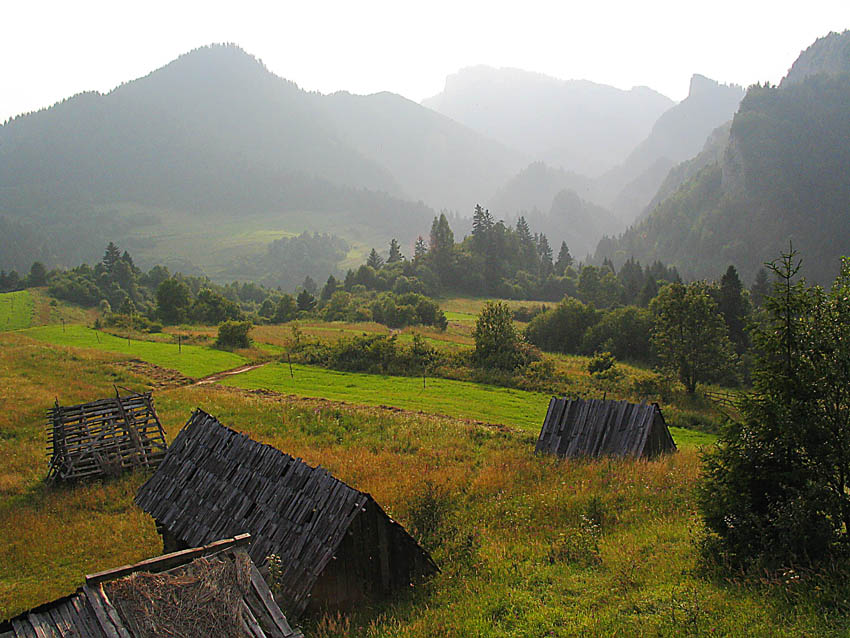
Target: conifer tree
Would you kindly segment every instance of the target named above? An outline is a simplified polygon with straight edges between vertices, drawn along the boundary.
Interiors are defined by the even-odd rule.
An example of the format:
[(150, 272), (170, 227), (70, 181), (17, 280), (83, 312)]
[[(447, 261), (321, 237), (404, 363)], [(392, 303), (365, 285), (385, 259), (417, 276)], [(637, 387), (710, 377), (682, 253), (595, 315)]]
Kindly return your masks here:
[(764, 268), (760, 268), (750, 289), (752, 303), (756, 307), (761, 307), (767, 295), (770, 294), (770, 285), (767, 272)]
[(562, 277), (566, 271), (574, 262), (573, 258), (565, 241), (562, 241), (557, 260), (555, 264), (555, 273)]
[(418, 236), (414, 246), (414, 260), (419, 261), (425, 257), (428, 251), (428, 247), (422, 235)]
[(735, 267), (731, 264), (721, 279), (717, 302), (718, 310), (723, 317), (727, 326), (729, 337), (739, 355), (747, 348), (747, 338), (745, 327), (748, 310), (746, 300), (742, 293), (743, 287)]
[(116, 262), (120, 261), (121, 255), (120, 250), (114, 243), (110, 241), (107, 247), (104, 255), (102, 259), (102, 263), (107, 273), (111, 273)]
[(384, 261), (373, 247), (367, 259), (366, 264), (375, 270), (379, 270), (383, 265)]
[(387, 263), (393, 263), (405, 260), (403, 255), (402, 255), (398, 241), (394, 238), (390, 241), (389, 253)]
[(324, 302), (328, 300), (332, 297), (333, 293), (339, 289), (340, 285), (336, 278), (331, 274), (328, 278), (325, 285), (322, 289), (320, 296), (320, 300)]

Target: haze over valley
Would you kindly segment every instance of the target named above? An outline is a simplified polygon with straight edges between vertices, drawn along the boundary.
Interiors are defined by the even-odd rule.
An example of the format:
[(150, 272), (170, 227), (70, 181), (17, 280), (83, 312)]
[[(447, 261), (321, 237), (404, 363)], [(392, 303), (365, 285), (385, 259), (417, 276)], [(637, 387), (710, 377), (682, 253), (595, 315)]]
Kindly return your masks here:
[[(787, 226), (762, 233), (758, 250), (719, 229), (673, 244), (670, 225), (661, 220), (674, 214), (681, 238), (685, 230), (681, 206), (711, 208), (714, 220), (726, 215), (751, 228), (750, 214), (772, 228), (771, 217), (788, 216), (766, 203), (755, 207), (730, 202), (754, 196), (744, 135), (771, 135), (744, 123), (754, 116), (739, 110), (745, 89), (694, 73), (687, 97), (678, 103), (647, 86), (623, 90), (588, 80), (560, 80), (532, 71), (484, 66), (464, 68), (446, 78), (443, 92), (417, 103), (387, 91), (364, 95), (304, 91), (234, 44), (204, 46), (105, 94), (81, 93), (39, 111), (12, 118), (0, 128), (0, 269), (25, 269), (34, 256), (51, 267), (95, 259), (105, 242), (119, 240), (145, 267), (155, 264), (223, 281), (238, 277), (271, 281), (271, 242), (308, 232), (335, 236), (338, 249), (322, 258), (320, 277), (358, 263), (375, 246), (380, 252), (395, 236), (410, 254), (417, 235), (427, 237), (431, 221), (442, 210), (455, 219), (460, 239), (470, 228), (473, 207), (483, 203), (495, 218), (514, 225), (521, 215), (555, 247), (565, 241), (575, 257), (668, 261), (690, 277), (701, 277), (739, 259), (747, 276), (780, 246), (806, 230), (800, 211), (793, 233)], [(818, 153), (819, 178), (794, 189), (815, 228), (846, 202), (840, 176), (847, 164), (841, 151), (845, 113), (840, 101), (828, 113), (786, 112), (790, 127), (808, 125), (803, 118), (832, 118), (809, 140), (817, 149), (778, 145), (788, 165)], [(750, 113), (757, 95), (803, 93), (821, 105), (839, 90), (848, 71), (843, 52), (848, 33), (829, 35), (807, 49), (778, 88), (754, 87), (742, 108)], [(700, 203), (684, 196), (698, 177), (704, 185), (717, 170), (726, 195), (700, 190)], [(829, 233), (830, 256), (845, 249), (844, 232)], [(790, 173), (767, 188), (779, 192)]]

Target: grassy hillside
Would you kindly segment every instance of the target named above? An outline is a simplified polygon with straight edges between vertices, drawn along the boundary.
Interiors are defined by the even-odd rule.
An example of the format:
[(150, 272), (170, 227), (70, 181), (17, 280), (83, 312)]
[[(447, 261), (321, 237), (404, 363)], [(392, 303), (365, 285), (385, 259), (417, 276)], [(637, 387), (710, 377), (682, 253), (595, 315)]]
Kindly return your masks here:
[(33, 301), (29, 292), (25, 290), (16, 292), (0, 293), (0, 331), (15, 330), (30, 327), (33, 315)]
[[(328, 400), (284, 398), (219, 386), (174, 388), (156, 393), (158, 412), (171, 441), (194, 407), (199, 405), (237, 429), (314, 464), (320, 464), (348, 483), (373, 495), (397, 521), (413, 530), (430, 516), (436, 527), (420, 536), (443, 571), (430, 583), (377, 608), (360, 608), (355, 615), (303, 619), (306, 635), (341, 638), (356, 636), (610, 636), (615, 635), (842, 636), (847, 622), (840, 609), (822, 608), (816, 593), (803, 595), (798, 585), (763, 587), (709, 581), (698, 575), (692, 538), (700, 532), (693, 513), (692, 488), (699, 471), (698, 454), (691, 448), (653, 462), (618, 460), (560, 462), (533, 454), (532, 432), (497, 429), (451, 418), (340, 404)], [(151, 520), (134, 507), (131, 500), (144, 475), (129, 475), (114, 481), (52, 489), (41, 484), (45, 471), (42, 414), (58, 390), (62, 402), (77, 402), (112, 392), (112, 382), (138, 386), (146, 381), (115, 362), (120, 357), (100, 351), (56, 348), (18, 333), (0, 334), (0, 395), (12, 409), (0, 412), (0, 454), (6, 461), (0, 474), (0, 618), (72, 591), (87, 573), (155, 555), (161, 549)]]
[(203, 346), (184, 345), (178, 350), (178, 343), (169, 343), (123, 339), (109, 334), (78, 325), (60, 326), (53, 325), (29, 329), (23, 333), (35, 339), (60, 346), (68, 346), (123, 354), (165, 368), (175, 370), (189, 377), (198, 378), (217, 372), (233, 368), (246, 363), (246, 359), (240, 355)]

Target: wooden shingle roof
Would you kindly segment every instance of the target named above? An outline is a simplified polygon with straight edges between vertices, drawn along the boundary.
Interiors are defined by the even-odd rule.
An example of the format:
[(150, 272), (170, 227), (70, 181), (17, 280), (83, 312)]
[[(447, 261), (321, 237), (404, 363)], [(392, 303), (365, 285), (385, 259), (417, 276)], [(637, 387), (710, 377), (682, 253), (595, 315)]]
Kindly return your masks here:
[(390, 529), (394, 544), (432, 572), (437, 570), (430, 557), (402, 527), (390, 519), (370, 496), (345, 484), (320, 467), (314, 467), (220, 424), (214, 417), (198, 409), (174, 440), (158, 470), (138, 491), (135, 502), (173, 536), (190, 546), (201, 545), (213, 538), (248, 532), (254, 538), (249, 552), (256, 563), (262, 566), (273, 553), (281, 559), (283, 573), (278, 576), (278, 596), (288, 613), (299, 615), (307, 606), (313, 586), (335, 554), (355, 518), (362, 513), (373, 510)]
[[(43, 605), (0, 624), (0, 638), (146, 638), (163, 635), (186, 635), (185, 628), (191, 625), (208, 638), (226, 635), (235, 638), (303, 638), (302, 632), (291, 628), (256, 567), (247, 555), (245, 548), (251, 536), (243, 536), (219, 541), (200, 548), (169, 554), (86, 577), (86, 584), (71, 595)], [(190, 616), (193, 610), (209, 628), (203, 634)]]
[(590, 457), (613, 456), (653, 457), (661, 453), (675, 451), (676, 447), (657, 404), (635, 404), (624, 401), (589, 399), (591, 400), (558, 398), (552, 397), (536, 446), (535, 451), (554, 454), (563, 457), (586, 456)]

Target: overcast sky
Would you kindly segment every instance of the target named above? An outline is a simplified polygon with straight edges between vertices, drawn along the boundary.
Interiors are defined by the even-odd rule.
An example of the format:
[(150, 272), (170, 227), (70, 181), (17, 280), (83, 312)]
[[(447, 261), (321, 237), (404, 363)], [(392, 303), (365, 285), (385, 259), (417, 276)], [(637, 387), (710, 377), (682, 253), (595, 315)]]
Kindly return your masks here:
[(8, 3), (3, 8), (0, 36), (0, 122), (13, 115), (37, 109), (84, 90), (107, 91), (126, 80), (142, 76), (191, 49), (214, 42), (234, 42), (263, 61), (269, 69), (309, 90), (366, 93), (388, 90), (418, 101), (442, 90), (446, 76), (463, 67), (478, 64), (515, 67), (567, 79), (587, 79), (624, 88), (645, 84), (678, 101), (686, 96), (690, 76), (697, 72), (720, 81), (748, 85), (757, 81), (779, 81), (801, 50), (826, 33), (850, 28), (850, 0), (810, 0), (806, 2), (726, 0), (698, 3), (675, 0), (550, 2), (442, 1), (305, 0), (269, 2), (92, 1), (84, 0), (50, 2), (33, 0)]

